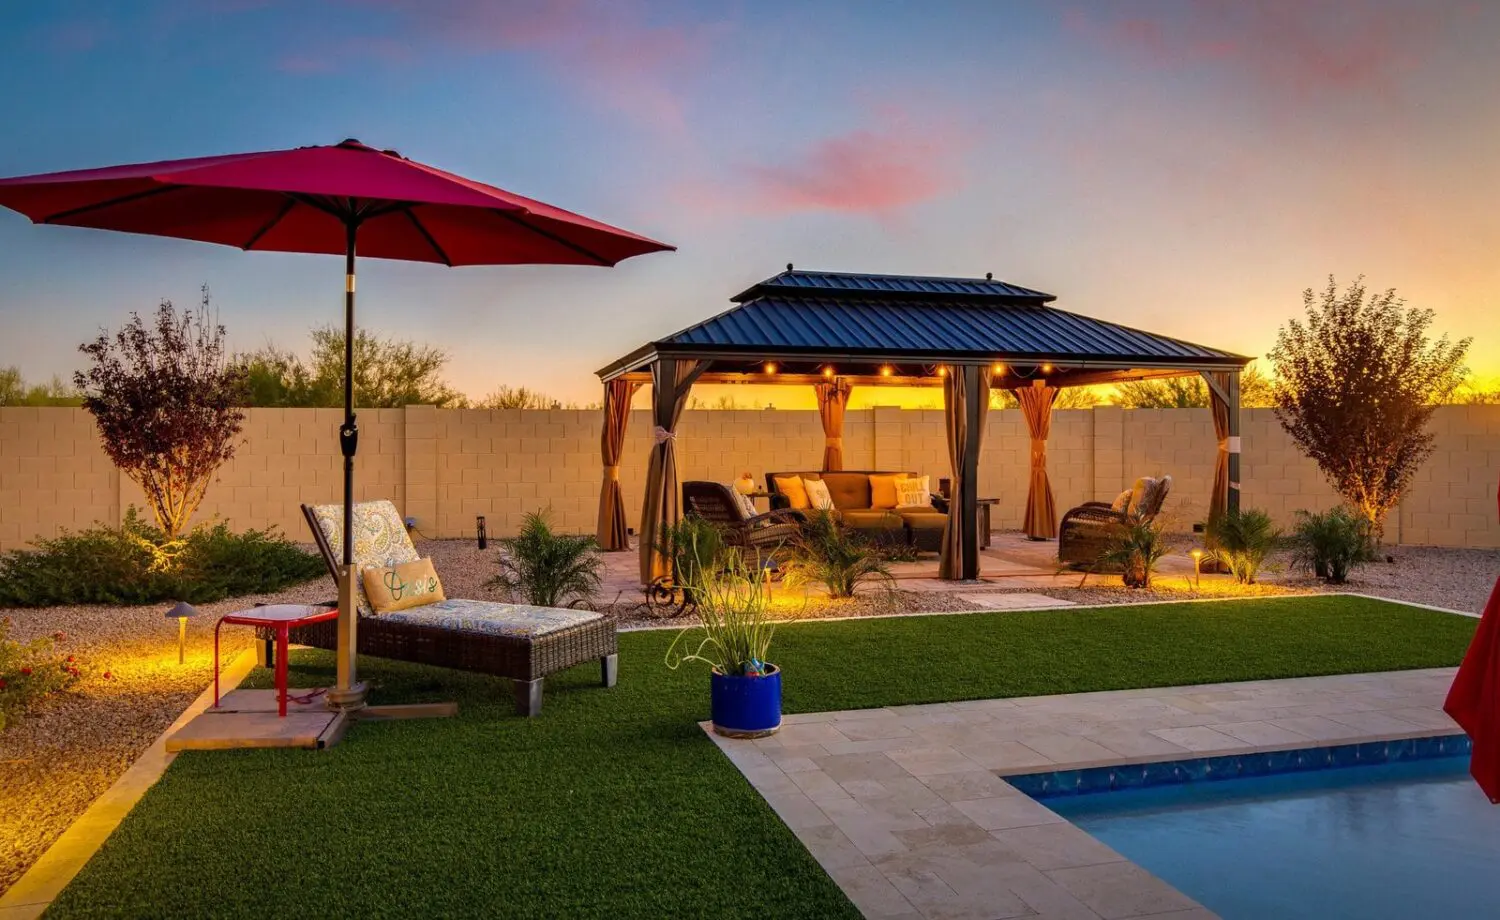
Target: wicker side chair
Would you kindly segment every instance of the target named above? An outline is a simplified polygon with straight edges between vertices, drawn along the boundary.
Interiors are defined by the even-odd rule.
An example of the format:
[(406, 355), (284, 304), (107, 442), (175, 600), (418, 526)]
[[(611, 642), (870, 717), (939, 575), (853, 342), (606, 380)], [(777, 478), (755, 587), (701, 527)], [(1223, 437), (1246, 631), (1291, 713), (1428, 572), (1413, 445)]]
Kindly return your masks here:
[(1134, 511), (1117, 511), (1107, 502), (1087, 502), (1068, 511), (1063, 517), (1059, 531), (1059, 560), (1062, 564), (1077, 567), (1092, 567), (1108, 547), (1116, 528), (1127, 524), (1132, 515), (1146, 521), (1154, 520), (1159, 513), (1171, 489), (1173, 477), (1165, 476), (1160, 479), (1148, 479), (1139, 504)]
[(749, 515), (727, 485), (710, 481), (685, 481), (682, 486), (685, 513), (721, 526), (726, 544), (754, 554), (758, 557), (769, 556), (798, 535), (806, 518), (801, 512), (789, 509), (779, 509), (761, 514)]
[[(400, 611), (375, 614), (356, 579), (359, 613), (357, 648), (359, 654), (494, 675), (512, 680), (517, 713), (529, 717), (540, 713), (544, 677), (590, 660), (600, 662), (603, 687), (614, 687), (618, 671), (616, 622), (594, 611), (526, 606), (479, 600), (451, 599)], [(354, 511), (356, 570), (413, 561), (420, 558), (392, 501), (375, 501), (356, 504)], [(340, 559), (333, 548), (342, 546), (342, 505), (301, 506), (317, 546), (336, 585)], [(336, 649), (336, 622), (330, 621), (290, 631), (291, 642), (323, 649)]]

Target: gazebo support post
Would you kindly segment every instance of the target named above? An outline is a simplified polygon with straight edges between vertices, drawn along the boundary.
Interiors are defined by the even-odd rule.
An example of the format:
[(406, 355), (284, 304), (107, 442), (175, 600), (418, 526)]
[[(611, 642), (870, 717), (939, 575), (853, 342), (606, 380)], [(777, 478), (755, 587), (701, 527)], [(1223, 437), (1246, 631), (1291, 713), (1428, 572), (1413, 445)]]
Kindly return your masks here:
[(1237, 370), (1228, 374), (1226, 401), (1228, 403), (1229, 435), (1227, 509), (1232, 512), (1240, 510), (1241, 500), (1241, 429), (1240, 374)]
[(984, 416), (988, 407), (988, 392), (982, 392), (982, 380), (985, 369), (971, 365), (961, 367), (965, 392), (966, 434), (962, 457), (964, 482), (970, 486), (962, 492), (959, 512), (963, 522), (963, 534), (961, 576), (963, 580), (977, 580), (980, 574), (979, 546), (982, 542), (977, 530), (978, 520), (977, 484), (979, 453), (982, 440)]

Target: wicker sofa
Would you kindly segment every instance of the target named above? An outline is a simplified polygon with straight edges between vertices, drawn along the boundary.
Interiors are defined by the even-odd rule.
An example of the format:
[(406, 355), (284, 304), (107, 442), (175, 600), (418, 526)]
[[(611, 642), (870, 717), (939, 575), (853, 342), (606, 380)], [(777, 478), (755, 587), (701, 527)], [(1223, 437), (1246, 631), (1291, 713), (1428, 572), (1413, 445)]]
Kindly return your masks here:
[[(540, 713), (543, 681), (549, 675), (584, 662), (600, 661), (603, 687), (615, 686), (618, 664), (615, 622), (594, 611), (516, 605), (487, 601), (454, 599), (395, 612), (375, 614), (356, 579), (360, 613), (356, 647), (359, 654), (500, 676), (513, 681), (517, 713), (527, 717)], [(354, 559), (356, 567), (385, 566), (416, 560), (420, 557), (393, 502), (376, 501), (357, 504), (354, 511), (356, 533)], [(342, 505), (302, 506), (302, 511), (336, 585), (340, 558), (333, 547), (342, 547)], [(293, 630), (290, 637), (294, 643), (325, 649), (336, 649), (336, 623), (331, 621)]]
[[(947, 519), (947, 503), (939, 496), (933, 495), (931, 508), (872, 508), (871, 475), (891, 475), (894, 471), (791, 471), (767, 473), (765, 480), (772, 510), (791, 508), (790, 498), (777, 487), (776, 477), (798, 476), (805, 480), (821, 480), (827, 485), (834, 507), (842, 524), (876, 541), (900, 541), (926, 552), (940, 552)], [(918, 475), (908, 471), (907, 476)]]
[(1116, 529), (1128, 523), (1132, 517), (1151, 522), (1159, 513), (1172, 487), (1172, 476), (1165, 476), (1159, 479), (1145, 477), (1138, 479), (1132, 488), (1116, 499), (1116, 503), (1102, 502), (1087, 502), (1068, 511), (1063, 517), (1059, 531), (1059, 560), (1062, 564), (1078, 567), (1094, 567), (1114, 536)]

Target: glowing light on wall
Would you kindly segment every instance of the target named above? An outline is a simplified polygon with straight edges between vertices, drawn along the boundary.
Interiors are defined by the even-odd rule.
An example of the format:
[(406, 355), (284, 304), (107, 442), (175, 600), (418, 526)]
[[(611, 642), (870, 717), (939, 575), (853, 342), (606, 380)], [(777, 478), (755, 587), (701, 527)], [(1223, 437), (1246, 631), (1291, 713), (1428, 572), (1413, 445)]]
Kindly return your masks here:
[(764, 373), (768, 374), (768, 375), (777, 373), (778, 368), (776, 363), (772, 362), (766, 362), (763, 367)]
[(880, 369), (881, 376), (888, 377), (892, 376), (894, 372), (893, 368), (889, 365), (883, 365)]

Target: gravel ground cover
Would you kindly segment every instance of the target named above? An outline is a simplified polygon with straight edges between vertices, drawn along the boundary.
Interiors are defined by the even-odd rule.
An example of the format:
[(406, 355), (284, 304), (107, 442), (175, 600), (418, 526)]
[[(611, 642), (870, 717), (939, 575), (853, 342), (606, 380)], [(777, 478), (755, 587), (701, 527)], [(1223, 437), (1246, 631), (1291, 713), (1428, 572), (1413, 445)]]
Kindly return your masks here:
[[(0, 736), (0, 892), (6, 890), (87, 805), (103, 792), (212, 680), (212, 625), (216, 616), (263, 601), (310, 602), (330, 599), (334, 593), (328, 580), (316, 580), (270, 596), (234, 599), (202, 606), (203, 616), (189, 623), (187, 663), (178, 666), (175, 623), (162, 618), (165, 605), (139, 608), (91, 607), (0, 610), (13, 621), (12, 635), (20, 640), (65, 631), (64, 649), (83, 661), (85, 677), (75, 688), (50, 700)], [(1168, 575), (1149, 591), (1092, 585), (1082, 588), (1010, 588), (993, 584), (956, 587), (952, 590), (875, 592), (849, 600), (804, 602), (799, 592), (781, 591), (776, 598), (777, 611), (788, 619), (868, 616), (977, 609), (964, 595), (1010, 590), (1038, 592), (1087, 605), (1225, 596), (1224, 583), (1207, 580), (1197, 589), (1182, 576)], [(1480, 611), (1500, 570), (1500, 550), (1461, 550), (1399, 546), (1390, 550), (1395, 561), (1375, 563), (1357, 570), (1344, 590), (1473, 612)], [(419, 540), (421, 553), (432, 556), (449, 596), (496, 597), (484, 584), (496, 571), (497, 548), (479, 551), (470, 540)], [(662, 619), (646, 615), (635, 597), (617, 593), (602, 606), (625, 627), (635, 625), (686, 625), (688, 618)], [(1319, 593), (1328, 587), (1273, 568), (1255, 594)], [(250, 631), (233, 626), (225, 631), (224, 662), (249, 645)]]

